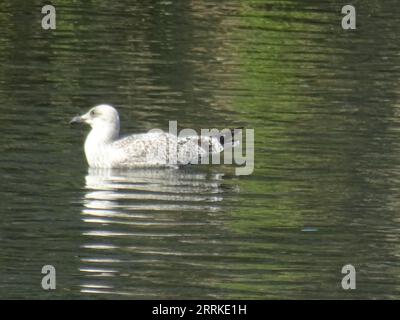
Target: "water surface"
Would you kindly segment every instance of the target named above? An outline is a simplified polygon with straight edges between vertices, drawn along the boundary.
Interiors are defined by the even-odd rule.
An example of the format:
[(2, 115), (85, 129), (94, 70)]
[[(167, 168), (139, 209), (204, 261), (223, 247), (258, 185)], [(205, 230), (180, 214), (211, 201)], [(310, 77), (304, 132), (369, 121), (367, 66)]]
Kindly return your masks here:
[[(98, 299), (189, 298), (297, 299), (302, 298), (399, 298), (400, 228), (399, 62), (399, 7), (394, 0), (357, 2), (357, 30), (341, 30), (341, 1), (134, 1), (57, 1), (57, 30), (41, 30), (41, 0), (0, 2), (0, 161), (1, 179), (0, 200), (0, 298)], [(177, 120), (179, 128), (219, 128), (244, 126), (255, 130), (255, 170), (251, 176), (235, 176), (233, 166), (201, 166), (178, 170), (88, 170), (82, 147), (86, 129), (71, 129), (67, 124), (71, 117), (99, 103), (110, 103), (120, 110), (123, 133), (144, 132), (153, 128), (168, 129), (168, 120)], [(42, 265), (53, 264), (57, 271), (57, 290), (45, 291), (40, 287)], [(357, 290), (345, 291), (341, 288), (341, 270), (344, 264), (353, 264), (357, 271)]]

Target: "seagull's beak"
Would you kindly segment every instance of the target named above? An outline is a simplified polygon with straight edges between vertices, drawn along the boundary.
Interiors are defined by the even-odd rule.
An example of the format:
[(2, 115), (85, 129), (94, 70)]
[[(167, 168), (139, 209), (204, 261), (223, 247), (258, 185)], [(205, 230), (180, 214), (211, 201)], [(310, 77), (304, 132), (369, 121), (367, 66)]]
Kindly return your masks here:
[(86, 119), (87, 120), (85, 116), (75, 116), (74, 119), (73, 117), (69, 123), (72, 125), (73, 124), (77, 124), (86, 123)]
[(68, 123), (73, 124), (83, 123), (84, 121), (81, 116), (74, 116), (76, 117), (72, 118), (70, 122)]

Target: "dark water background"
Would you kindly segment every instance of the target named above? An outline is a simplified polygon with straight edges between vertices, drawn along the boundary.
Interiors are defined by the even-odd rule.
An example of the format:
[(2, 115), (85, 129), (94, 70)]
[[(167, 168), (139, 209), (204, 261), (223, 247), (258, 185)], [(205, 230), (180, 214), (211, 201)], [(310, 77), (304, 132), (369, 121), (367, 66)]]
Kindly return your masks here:
[[(45, 31), (41, 27), (43, 1), (0, 1), (0, 201), (0, 298), (168, 298), (291, 298), (400, 298), (400, 39), (400, 10), (397, 1), (352, 1), (357, 10), (357, 30), (346, 31), (341, 28), (341, 1), (73, 1), (52, 1), (57, 10), (57, 30)], [(131, 172), (88, 171), (82, 148), (86, 130), (72, 129), (67, 124), (71, 117), (98, 103), (110, 103), (120, 110), (123, 133), (144, 132), (152, 128), (168, 128), (168, 120), (177, 120), (180, 128), (220, 128), (242, 126), (255, 129), (255, 170), (251, 176), (235, 176), (232, 166), (193, 167), (183, 170), (135, 170)], [(48, 263), (57, 269), (57, 290), (48, 292), (41, 289), (41, 267)], [(351, 263), (357, 270), (357, 290), (345, 291), (341, 288), (341, 266)]]

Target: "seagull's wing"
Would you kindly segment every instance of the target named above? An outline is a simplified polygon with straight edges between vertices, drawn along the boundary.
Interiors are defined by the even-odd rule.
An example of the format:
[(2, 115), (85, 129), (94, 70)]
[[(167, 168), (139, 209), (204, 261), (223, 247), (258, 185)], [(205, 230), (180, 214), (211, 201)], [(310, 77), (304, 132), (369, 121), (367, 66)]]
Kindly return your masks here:
[(226, 134), (219, 134), (207, 136), (192, 136), (180, 137), (164, 132), (159, 132), (155, 133), (148, 133), (131, 135), (113, 142), (111, 146), (115, 162), (124, 167), (141, 166), (156, 166), (165, 165), (169, 166), (182, 165), (193, 163), (198, 163), (202, 157), (221, 152), (226, 146), (230, 145), (234, 146), (234, 142), (232, 139), (228, 140)]
[(170, 148), (176, 148), (176, 137), (174, 140), (173, 136), (166, 133), (147, 133), (143, 134), (138, 134), (130, 135), (113, 142), (111, 146), (117, 157), (119, 157), (118, 161), (123, 166), (131, 167), (130, 166), (166, 165), (170, 164), (169, 155)]

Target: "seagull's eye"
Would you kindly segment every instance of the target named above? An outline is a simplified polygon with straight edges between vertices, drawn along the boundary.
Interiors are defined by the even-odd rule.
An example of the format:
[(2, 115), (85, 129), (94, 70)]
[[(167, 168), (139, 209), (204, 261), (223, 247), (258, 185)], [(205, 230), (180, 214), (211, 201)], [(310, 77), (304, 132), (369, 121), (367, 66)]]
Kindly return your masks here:
[(93, 109), (90, 113), (91, 116), (95, 116), (96, 114), (96, 113)]

